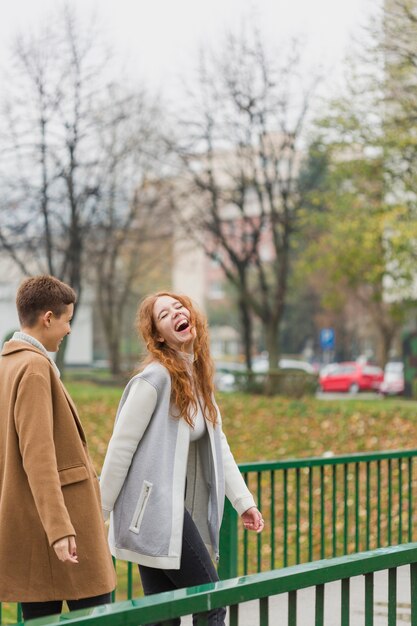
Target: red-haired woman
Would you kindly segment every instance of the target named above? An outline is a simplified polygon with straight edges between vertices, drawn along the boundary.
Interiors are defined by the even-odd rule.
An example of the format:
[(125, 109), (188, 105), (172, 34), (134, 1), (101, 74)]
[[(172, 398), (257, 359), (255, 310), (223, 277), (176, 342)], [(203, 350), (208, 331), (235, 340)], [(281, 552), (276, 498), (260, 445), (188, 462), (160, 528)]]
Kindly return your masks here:
[[(130, 380), (120, 402), (114, 430), (105, 459), (100, 481), (104, 516), (110, 519), (109, 541), (112, 554), (117, 558), (138, 563), (145, 595), (217, 581), (218, 577), (212, 558), (218, 560), (219, 533), (225, 494), (242, 518), (245, 528), (261, 532), (264, 522), (234, 460), (221, 426), (221, 419), (213, 394), (213, 367), (209, 351), (209, 340), (206, 320), (186, 296), (162, 292), (146, 297), (138, 310), (138, 329), (144, 338), (148, 352), (141, 372)], [(208, 613), (208, 624), (224, 625), (225, 609), (214, 609)], [(180, 618), (172, 623), (181, 624)]]

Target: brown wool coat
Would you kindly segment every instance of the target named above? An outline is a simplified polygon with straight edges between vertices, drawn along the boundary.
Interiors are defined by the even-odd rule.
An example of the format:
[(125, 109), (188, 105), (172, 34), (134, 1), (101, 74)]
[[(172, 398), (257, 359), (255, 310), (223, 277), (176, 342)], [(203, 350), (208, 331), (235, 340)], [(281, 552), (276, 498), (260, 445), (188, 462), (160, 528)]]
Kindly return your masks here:
[[(35, 347), (21, 341), (10, 341), (5, 344), (0, 359), (0, 601), (19, 601), (23, 602), (78, 599), (107, 593), (115, 587), (115, 576), (102, 517), (98, 480), (89, 456), (82, 427), (74, 405), (47, 357)], [(79, 564), (61, 563), (51, 546), (56, 540), (75, 533)]]

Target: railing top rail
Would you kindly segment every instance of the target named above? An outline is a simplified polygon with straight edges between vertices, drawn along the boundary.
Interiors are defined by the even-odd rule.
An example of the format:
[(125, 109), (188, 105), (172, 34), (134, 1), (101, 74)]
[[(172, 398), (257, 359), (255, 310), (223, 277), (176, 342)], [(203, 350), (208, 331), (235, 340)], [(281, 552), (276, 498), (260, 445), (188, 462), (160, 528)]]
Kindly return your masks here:
[(325, 454), (319, 457), (294, 458), (272, 461), (263, 461), (239, 463), (240, 472), (263, 471), (269, 471), (277, 469), (289, 469), (344, 464), (394, 459), (410, 458), (417, 457), (417, 449), (410, 449), (408, 450), (399, 450), (375, 452), (367, 452), (343, 455), (339, 455)]
[(180, 614), (184, 615), (196, 612), (204, 612), (216, 607), (225, 606), (278, 594), (396, 567), (417, 562), (417, 543), (411, 543), (304, 564), (204, 585), (113, 604), (63, 615), (56, 621), (34, 620), (33, 625), (62, 626), (62, 622), (79, 626), (132, 626), (138, 623), (168, 619)]

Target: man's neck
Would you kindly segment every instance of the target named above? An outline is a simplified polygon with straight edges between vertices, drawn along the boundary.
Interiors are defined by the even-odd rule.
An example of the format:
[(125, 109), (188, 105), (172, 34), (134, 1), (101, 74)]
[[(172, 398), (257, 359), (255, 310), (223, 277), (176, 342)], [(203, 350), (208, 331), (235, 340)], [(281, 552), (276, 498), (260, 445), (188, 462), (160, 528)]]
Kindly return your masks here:
[(29, 328), (25, 327), (20, 329), (20, 332), (31, 337), (36, 340), (44, 346), (43, 336), (41, 332), (40, 332), (35, 328)]

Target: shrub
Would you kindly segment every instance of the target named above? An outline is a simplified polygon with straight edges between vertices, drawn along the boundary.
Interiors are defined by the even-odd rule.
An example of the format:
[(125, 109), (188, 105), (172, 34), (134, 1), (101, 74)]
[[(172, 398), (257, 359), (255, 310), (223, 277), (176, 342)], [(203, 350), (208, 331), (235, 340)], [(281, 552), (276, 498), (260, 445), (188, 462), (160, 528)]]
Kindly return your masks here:
[(283, 395), (288, 397), (297, 398), (310, 395), (314, 395), (318, 386), (318, 376), (298, 369), (278, 369), (263, 373), (233, 371), (236, 381), (236, 388), (241, 391), (258, 394), (265, 393), (268, 395)]

